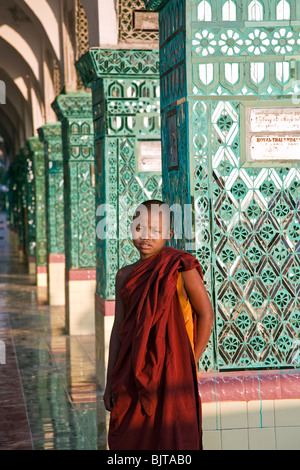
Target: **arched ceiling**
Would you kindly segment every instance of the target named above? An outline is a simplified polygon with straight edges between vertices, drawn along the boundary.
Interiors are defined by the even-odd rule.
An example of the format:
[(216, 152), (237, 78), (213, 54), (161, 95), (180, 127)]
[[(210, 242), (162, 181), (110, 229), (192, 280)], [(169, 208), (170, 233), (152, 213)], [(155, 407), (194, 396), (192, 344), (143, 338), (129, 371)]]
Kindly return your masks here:
[(45, 35), (44, 39), (47, 43), (48, 46), (58, 62), (61, 60), (60, 36), (59, 25), (61, 18), (61, 1), (53, 0), (49, 2), (45, 0), (15, 0), (16, 5), (23, 10), (34, 23), (37, 29), (41, 32), (39, 33)]
[[(0, 133), (9, 149), (9, 154), (17, 153), (24, 144), (27, 138), (37, 133), (37, 128), (44, 124), (46, 95), (49, 85), (45, 80), (53, 80), (52, 70), (55, 60), (58, 64), (61, 60), (61, 52), (60, 15), (61, 4), (60, 0), (15, 0), (5, 1), (1, 0), (0, 27), (0, 55), (1, 59), (0, 74), (0, 80), (4, 80), (6, 87), (6, 104), (0, 104)], [(50, 73), (45, 74), (46, 68)]]
[(28, 126), (27, 131), (32, 133), (32, 127), (30, 127), (31, 119), (29, 101), (24, 96), (12, 78), (7, 73), (4, 69), (0, 68), (0, 75), (6, 86), (6, 104), (0, 106), (0, 127), (2, 130), (1, 134), (4, 139), (8, 136), (10, 137), (8, 142), (4, 142), (9, 149), (9, 155), (13, 156), (14, 154), (23, 143), (25, 138), (26, 130), (25, 126)]

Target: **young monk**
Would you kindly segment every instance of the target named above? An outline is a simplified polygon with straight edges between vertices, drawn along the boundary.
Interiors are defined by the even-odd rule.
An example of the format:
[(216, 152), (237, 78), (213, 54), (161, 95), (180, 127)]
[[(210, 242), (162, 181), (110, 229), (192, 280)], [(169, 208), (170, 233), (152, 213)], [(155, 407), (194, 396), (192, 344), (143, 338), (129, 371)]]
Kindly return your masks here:
[(196, 364), (204, 351), (210, 336), (214, 318), (213, 309), (203, 282), (203, 277), (199, 262), (192, 254), (165, 245), (173, 237), (173, 231), (170, 227), (171, 212), (169, 206), (158, 200), (150, 200), (143, 203), (136, 209), (131, 226), (133, 242), (140, 254), (138, 261), (119, 270), (116, 277), (116, 296), (115, 319), (111, 335), (106, 389), (104, 395), (104, 403), (107, 410), (111, 412), (108, 439), (109, 450), (202, 450), (201, 402), (198, 393)]

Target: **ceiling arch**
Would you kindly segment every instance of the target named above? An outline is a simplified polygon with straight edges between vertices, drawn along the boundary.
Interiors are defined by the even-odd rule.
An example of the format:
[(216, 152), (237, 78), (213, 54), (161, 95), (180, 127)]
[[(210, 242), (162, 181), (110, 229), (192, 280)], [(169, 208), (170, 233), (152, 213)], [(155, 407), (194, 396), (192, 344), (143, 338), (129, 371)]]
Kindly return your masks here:
[[(2, 112), (1, 107), (0, 109), (0, 135), (4, 140), (4, 144), (8, 158), (12, 159), (15, 153), (15, 146), (16, 132), (12, 123), (9, 118), (6, 114)], [(6, 166), (9, 163), (5, 161)]]
[[(14, 47), (4, 41), (4, 39), (0, 39), (1, 61), (3, 65), (3, 69), (1, 71), (1, 76), (3, 80), (3, 73), (9, 76), (18, 88), (19, 91), (23, 96), (26, 101), (29, 97), (28, 86), (27, 80), (30, 75), (31, 70), (29, 66), (25, 61), (22, 56), (18, 53)], [(39, 84), (36, 80), (34, 85), (39, 87)]]
[[(81, 3), (76, 0), (12, 0), (8, 1), (0, 0), (1, 5), (0, 26), (0, 78), (6, 85), (7, 104), (1, 105), (0, 126), (7, 139), (15, 142), (19, 141), (22, 146), (30, 136), (37, 134), (37, 129), (46, 122), (58, 120), (51, 106), (57, 94), (63, 89), (70, 91), (77, 89), (78, 85), (78, 79), (75, 67), (76, 54), (79, 48), (76, 35), (79, 27), (79, 20), (83, 15)], [(14, 131), (7, 131), (8, 122), (14, 123), (15, 127)], [(17, 139), (15, 135), (18, 131), (20, 135)], [(99, 15), (95, 15), (96, 23)], [(92, 2), (97, 4), (98, 0)]]
[(19, 53), (23, 58), (26, 62), (30, 68), (37, 81), (41, 80), (40, 66), (39, 57), (33, 50), (31, 46), (22, 35), (9, 25), (5, 24), (0, 26), (0, 37)]
[(57, 61), (61, 61), (60, 26), (61, 14), (60, 10), (61, 8), (60, 1), (56, 0), (52, 0), (49, 2), (45, 0), (16, 0), (16, 2), (20, 7), (20, 4), (26, 13), (31, 12), (38, 21), (42, 28), (48, 39), (48, 44), (54, 53)]
[(0, 68), (0, 75), (5, 83), (6, 87), (6, 104), (0, 106), (0, 126), (3, 131), (4, 128), (6, 132), (2, 132), (2, 136), (5, 138), (10, 135), (10, 142), (6, 142), (13, 150), (12, 154), (20, 148), (26, 142), (26, 136), (33, 134), (32, 116), (30, 104), (29, 100), (25, 98), (15, 82), (6, 72), (6, 71)]
[[(53, 98), (54, 88), (54, 63), (60, 61), (62, 48), (60, 29), (61, 25), (60, 16), (61, 4), (60, 0), (12, 0), (8, 2), (1, 2), (0, 31), (0, 51), (2, 70), (0, 67), (0, 79), (5, 83), (7, 104), (1, 105), (0, 124), (3, 136), (20, 145), (24, 145), (28, 137), (36, 134), (37, 128), (44, 124), (50, 114), (47, 104)], [(13, 132), (6, 129), (13, 121), (16, 127)]]
[[(60, 25), (60, 18), (61, 0), (52, 0), (48, 2), (47, 0), (12, 0), (2, 7), (3, 11), (0, 18), (1, 23), (5, 23), (11, 25), (17, 30), (26, 35), (26, 28), (30, 27), (29, 36), (33, 34), (33, 28), (50, 52), (57, 61), (61, 61), (61, 48)], [(5, 19), (3, 22), (3, 13), (5, 15)], [(37, 44), (40, 45), (41, 41), (40, 39)]]

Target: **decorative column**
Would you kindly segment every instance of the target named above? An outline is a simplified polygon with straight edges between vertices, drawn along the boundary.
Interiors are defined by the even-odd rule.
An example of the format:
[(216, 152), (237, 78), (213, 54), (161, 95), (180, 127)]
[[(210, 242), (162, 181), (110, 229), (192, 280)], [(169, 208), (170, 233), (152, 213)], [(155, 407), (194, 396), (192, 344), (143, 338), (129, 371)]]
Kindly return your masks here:
[(27, 262), (27, 257), (25, 237), (25, 222), (26, 200), (26, 187), (25, 183), (26, 167), (26, 162), (22, 154), (20, 153), (15, 157), (14, 166), (15, 173), (14, 198), (14, 218), (15, 228), (17, 232), (18, 236), (18, 250), (19, 258), (20, 262), (25, 263)]
[(25, 242), (26, 247), (25, 248), (26, 256), (28, 263), (29, 274), (36, 275), (36, 216), (35, 211), (36, 207), (35, 198), (35, 185), (34, 178), (33, 157), (28, 147), (26, 146), (21, 149), (21, 153), (25, 170), (24, 179), (25, 184), (24, 199), (24, 220)]
[(8, 170), (6, 177), (6, 184), (8, 188), (8, 192), (6, 194), (6, 206), (7, 226), (8, 230), (7, 234), (9, 243), (17, 252), (18, 246), (17, 233), (15, 225), (15, 203), (16, 185), (15, 162), (12, 162)]
[(95, 299), (96, 319), (96, 370), (98, 386), (103, 389), (105, 382), (109, 339), (114, 318), (115, 286), (115, 279), (118, 269), (137, 260), (138, 254), (132, 243), (129, 229), (130, 219), (137, 205), (146, 199), (161, 198), (161, 166), (159, 76), (159, 57), (157, 51), (137, 50), (112, 50), (93, 48), (75, 64), (85, 85), (92, 88), (95, 139), (97, 242), (96, 254), (97, 258), (97, 283)]
[(93, 334), (95, 330), (94, 307), (94, 298), (96, 283), (96, 271), (95, 248), (96, 233), (95, 210), (94, 157), (94, 139), (91, 94), (83, 91), (61, 94), (57, 97), (52, 106), (62, 124), (63, 157), (64, 167), (64, 200), (66, 281), (66, 312), (67, 330), (69, 334)]
[(46, 199), (45, 176), (45, 165), (44, 148), (38, 137), (32, 137), (27, 140), (27, 146), (30, 152), (33, 164), (35, 191), (35, 213), (36, 235), (36, 276), (38, 292), (38, 298), (39, 302), (43, 303), (47, 301), (47, 244), (46, 221)]
[(46, 192), (47, 252), (48, 278), (48, 300), (50, 305), (65, 305), (65, 251), (64, 228), (64, 185), (63, 162), (62, 140), (61, 123), (47, 123), (38, 130), (41, 142), (44, 142), (45, 162)]
[(17, 156), (16, 156), (10, 167), (10, 187), (11, 195), (10, 193), (11, 211), (10, 209), (11, 214), (9, 223), (10, 225), (12, 246), (15, 248), (16, 252), (18, 252), (19, 246), (18, 222), (18, 187), (17, 189), (18, 184), (18, 180), (17, 173), (18, 175), (17, 166)]

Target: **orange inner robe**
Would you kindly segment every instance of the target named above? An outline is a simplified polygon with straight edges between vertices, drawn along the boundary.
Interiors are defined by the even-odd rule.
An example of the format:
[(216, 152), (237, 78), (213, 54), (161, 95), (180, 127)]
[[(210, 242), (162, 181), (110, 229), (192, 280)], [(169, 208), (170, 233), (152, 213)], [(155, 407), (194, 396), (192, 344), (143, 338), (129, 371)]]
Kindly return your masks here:
[(191, 345), (193, 351), (194, 353), (194, 331), (193, 312), (191, 304), (188, 298), (187, 299), (183, 288), (183, 284), (182, 277), (181, 273), (178, 273), (177, 289), (184, 319), (187, 332)]

